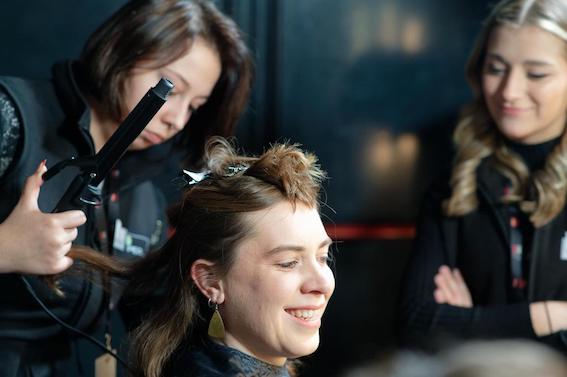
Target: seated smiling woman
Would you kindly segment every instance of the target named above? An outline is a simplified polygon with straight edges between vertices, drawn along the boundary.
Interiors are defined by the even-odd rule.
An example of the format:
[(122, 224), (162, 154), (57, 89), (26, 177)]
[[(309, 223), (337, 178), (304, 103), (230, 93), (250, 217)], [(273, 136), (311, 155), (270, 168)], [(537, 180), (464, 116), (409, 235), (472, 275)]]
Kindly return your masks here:
[(304, 153), (294, 145), (274, 145), (259, 157), (238, 156), (225, 139), (215, 138), (207, 144), (205, 159), (210, 171), (201, 179), (185, 174), (186, 188), (182, 200), (169, 213), (175, 232), (164, 247), (141, 260), (126, 273), (131, 277), (129, 294), (139, 297), (148, 297), (159, 291), (166, 293), (152, 304), (148, 315), (133, 332), (132, 364), (135, 374), (151, 377), (164, 376), (288, 376), (294, 374), (289, 360), (313, 353), (318, 347), (321, 318), (334, 288), (334, 276), (328, 264), (330, 241), (319, 216), (318, 193), (325, 174), (317, 165), (315, 156)]

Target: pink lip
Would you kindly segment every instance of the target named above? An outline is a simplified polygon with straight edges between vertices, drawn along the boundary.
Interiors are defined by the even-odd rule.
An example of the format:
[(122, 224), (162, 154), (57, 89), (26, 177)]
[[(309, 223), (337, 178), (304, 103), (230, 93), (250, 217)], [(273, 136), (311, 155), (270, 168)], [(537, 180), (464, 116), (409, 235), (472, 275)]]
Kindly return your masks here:
[(505, 115), (513, 116), (517, 116), (520, 115), (526, 111), (526, 110), (522, 108), (506, 106), (502, 106), (501, 109), (502, 113)]
[(321, 304), (317, 305), (312, 305), (297, 307), (287, 307), (283, 309), (285, 310), (317, 310), (321, 309), (325, 307), (325, 304)]
[(305, 327), (317, 329), (320, 328), (321, 324), (321, 318), (317, 318), (316, 320), (307, 320), (300, 318), (294, 316), (289, 313), (285, 313), (295, 322)]
[(154, 144), (159, 144), (163, 142), (164, 138), (157, 134), (153, 132), (146, 130), (145, 129), (141, 136), (147, 141), (151, 144), (156, 145)]
[[(321, 324), (321, 319), (325, 305), (315, 305), (298, 307), (288, 308), (283, 309), (289, 317), (295, 322), (305, 327), (316, 329), (320, 328)], [(309, 310), (318, 312), (313, 316), (317, 319), (311, 319), (311, 320), (299, 318), (295, 316), (288, 312), (290, 310)]]

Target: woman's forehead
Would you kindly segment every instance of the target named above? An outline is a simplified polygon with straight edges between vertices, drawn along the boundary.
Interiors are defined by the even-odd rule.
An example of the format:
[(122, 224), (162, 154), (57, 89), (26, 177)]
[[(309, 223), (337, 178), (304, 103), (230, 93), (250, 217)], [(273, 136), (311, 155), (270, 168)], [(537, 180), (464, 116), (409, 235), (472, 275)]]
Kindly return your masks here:
[(250, 244), (257, 244), (259, 250), (267, 251), (286, 245), (297, 247), (309, 248), (322, 242), (328, 238), (322, 223), (317, 209), (308, 207), (302, 204), (298, 204), (295, 208), (288, 201), (284, 201), (262, 210), (252, 212), (245, 214), (245, 220), (248, 224), (250, 228), (250, 236), (245, 240)]

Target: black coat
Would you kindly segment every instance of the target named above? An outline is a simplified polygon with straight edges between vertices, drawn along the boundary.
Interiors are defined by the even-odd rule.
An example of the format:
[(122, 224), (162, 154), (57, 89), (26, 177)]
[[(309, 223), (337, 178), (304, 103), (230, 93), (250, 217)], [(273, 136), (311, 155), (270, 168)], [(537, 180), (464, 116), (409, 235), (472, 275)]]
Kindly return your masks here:
[[(442, 213), (442, 201), (451, 194), (447, 185), (436, 185), (426, 197), (420, 218), (415, 246), (406, 273), (401, 309), (401, 327), (402, 337), (406, 343), (414, 345), (430, 345), (445, 335), (467, 338), (537, 338), (532, 328), (529, 312), (529, 302), (548, 300), (567, 300), (567, 258), (561, 256), (561, 243), (566, 234), (566, 215), (564, 210), (545, 226), (535, 229), (530, 253), (529, 276), (525, 302), (519, 302), (513, 298), (511, 281), (510, 250), (509, 209), (501, 200), (507, 180), (495, 170), (489, 161), (483, 161), (477, 172), (477, 194), (479, 202), (478, 208), (468, 215), (449, 218)], [(470, 309), (435, 303), (433, 293), (435, 288), (434, 277), (441, 265), (459, 268), (470, 291), (474, 307)], [(544, 338), (547, 342), (561, 349), (567, 350), (567, 333), (563, 331)]]
[[(31, 80), (15, 78), (0, 78), (0, 89), (9, 96), (20, 118), (20, 145), (11, 167), (0, 179), (0, 222), (5, 219), (18, 201), (25, 178), (33, 173), (41, 160), (47, 159), (48, 167), (63, 159), (93, 155), (94, 147), (89, 131), (90, 113), (86, 102), (81, 95), (74, 66), (68, 63), (55, 66), (53, 80)], [(112, 191), (120, 198), (113, 207), (112, 222), (99, 221), (91, 207), (87, 211), (87, 223), (79, 228), (79, 235), (75, 243), (96, 248), (100, 246), (97, 236), (102, 227), (115, 231), (114, 254), (125, 258), (142, 255), (165, 240), (167, 229), (165, 214), (166, 200), (151, 179), (161, 172), (172, 145), (167, 143), (138, 152), (127, 152), (117, 166), (118, 175), (107, 179), (105, 185), (112, 181)], [(5, 294), (0, 295), (0, 375), (15, 375), (17, 369), (22, 373), (31, 373), (26, 368), (33, 363), (38, 369), (50, 364), (53, 372), (70, 356), (70, 342), (76, 335), (66, 331), (43, 311), (25, 288), (18, 274), (0, 274), (0, 287)], [(59, 281), (66, 297), (58, 297), (37, 277), (28, 277), (35, 291), (51, 310), (64, 321), (82, 331), (91, 332), (104, 318), (109, 299), (100, 285), (72, 274)], [(51, 211), (77, 173), (77, 169), (68, 168), (42, 185), (39, 200), (39, 208), (46, 212)], [(118, 300), (119, 292), (114, 289), (113, 297)], [(96, 282), (101, 280), (96, 275), (91, 279)]]

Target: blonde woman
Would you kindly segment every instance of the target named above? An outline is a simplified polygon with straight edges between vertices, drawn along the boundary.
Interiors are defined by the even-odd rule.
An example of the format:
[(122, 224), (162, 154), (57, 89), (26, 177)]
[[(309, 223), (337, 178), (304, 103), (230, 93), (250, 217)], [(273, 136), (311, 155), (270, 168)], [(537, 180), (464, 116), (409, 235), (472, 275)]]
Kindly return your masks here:
[(428, 345), (441, 334), (459, 337), (538, 338), (567, 351), (567, 215), (564, 208), (567, 183), (567, 137), (564, 132), (567, 114), (567, 3), (563, 0), (503, 0), (496, 5), (485, 23), (467, 66), (467, 75), (476, 99), (463, 113), (454, 136), (457, 153), (449, 182), (431, 192), (425, 203), (414, 252), (409, 265), (402, 307), (402, 330), (406, 341)]

